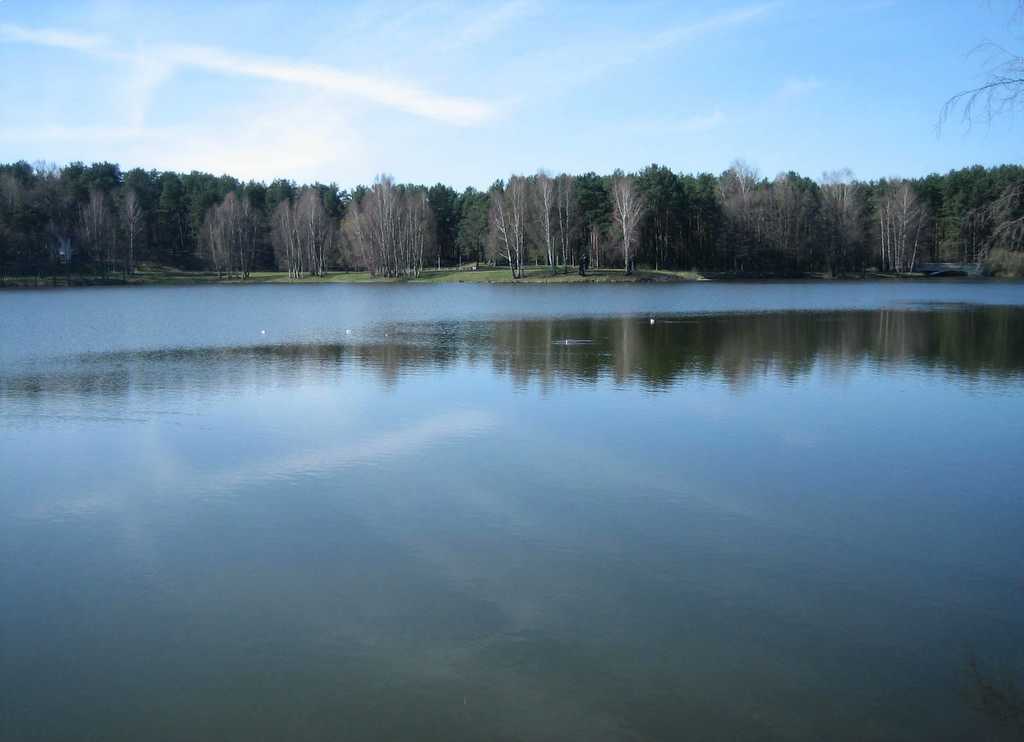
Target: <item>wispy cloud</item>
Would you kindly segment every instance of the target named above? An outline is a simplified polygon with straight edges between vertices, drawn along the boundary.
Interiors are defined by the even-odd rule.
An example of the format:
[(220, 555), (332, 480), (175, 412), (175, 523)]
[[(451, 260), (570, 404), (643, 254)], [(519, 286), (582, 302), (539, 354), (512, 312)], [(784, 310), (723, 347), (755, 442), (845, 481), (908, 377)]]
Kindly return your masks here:
[(209, 47), (167, 46), (157, 52), (156, 56), (178, 66), (199, 68), (218, 73), (300, 85), (327, 92), (354, 95), (373, 102), (425, 117), (453, 124), (468, 126), (483, 123), (494, 115), (495, 107), (489, 103), (472, 99), (433, 94), (408, 84), (384, 79), (347, 73), (329, 66), (289, 62), (281, 59), (256, 57), (234, 54), (221, 49)]
[(459, 126), (475, 126), (496, 116), (497, 107), (488, 101), (435, 94), (405, 82), (347, 72), (330, 66), (292, 61), (288, 59), (237, 54), (217, 47), (170, 45), (150, 47), (143, 56), (120, 51), (103, 38), (54, 29), (31, 29), (4, 24), (0, 29), (0, 40), (71, 49), (110, 59), (138, 62), (153, 74), (135, 77), (137, 95), (146, 96), (178, 68), (196, 68), (224, 75), (245, 77), (306, 87), (323, 92), (353, 96), (408, 113)]
[(780, 6), (781, 2), (770, 2), (762, 4), (743, 7), (732, 11), (708, 17), (697, 21), (668, 28), (660, 32), (650, 39), (638, 45), (646, 50), (659, 50), (695, 40), (704, 35), (731, 27), (745, 24), (763, 17)]
[(461, 28), (457, 35), (456, 44), (461, 45), (478, 44), (489, 40), (516, 22), (539, 11), (537, 4), (531, 0), (513, 0), (474, 14), (473, 18)]
[(10, 24), (0, 24), (0, 41), (31, 44), (69, 49), (86, 52), (98, 51), (107, 45), (106, 39), (101, 36), (83, 34), (71, 31), (45, 28), (37, 29), (24, 28)]
[[(616, 69), (643, 62), (648, 57), (667, 50), (692, 44), (711, 34), (736, 28), (762, 20), (782, 5), (782, 2), (769, 2), (743, 7), (683, 23), (663, 25), (659, 31), (624, 31), (611, 38), (603, 35), (582, 38), (569, 36), (566, 42), (545, 51), (532, 51), (513, 60), (506, 71), (506, 76), (512, 80), (530, 79), (540, 86), (545, 86), (550, 93), (576, 85), (594, 82)], [(600, 48), (602, 53), (595, 55), (594, 48)], [(587, 59), (586, 64), (580, 64), (579, 59)]]

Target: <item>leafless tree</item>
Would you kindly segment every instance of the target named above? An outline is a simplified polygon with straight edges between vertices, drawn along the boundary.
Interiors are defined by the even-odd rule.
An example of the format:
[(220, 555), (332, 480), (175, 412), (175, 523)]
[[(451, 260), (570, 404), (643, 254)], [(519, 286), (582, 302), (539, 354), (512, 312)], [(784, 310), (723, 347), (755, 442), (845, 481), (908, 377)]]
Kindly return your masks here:
[(324, 276), (327, 257), (332, 252), (335, 238), (335, 227), (324, 206), (321, 194), (317, 188), (309, 187), (303, 189), (296, 202), (296, 220), (299, 248), (304, 257), (303, 261), (309, 273), (316, 276)]
[(403, 261), (407, 271), (417, 276), (423, 269), (424, 255), (430, 237), (433, 233), (432, 224), (432, 213), (428, 201), (426, 188), (408, 188), (402, 194), (403, 217), (401, 222), (403, 226), (400, 243)]
[(760, 243), (763, 224), (759, 216), (757, 206), (757, 188), (760, 178), (757, 170), (743, 160), (735, 160), (719, 180), (719, 194), (725, 217), (731, 233), (727, 243), (733, 269), (742, 269), (744, 263), (752, 254), (755, 245)]
[(245, 217), (242, 201), (234, 191), (227, 194), (217, 209), (225, 234), (227, 257), (227, 267), (229, 275), (237, 270), (244, 278), (246, 274), (244, 252)]
[(80, 225), (82, 241), (90, 255), (101, 264), (105, 273), (109, 272), (114, 244), (114, 232), (107, 202), (106, 194), (98, 188), (93, 188), (89, 193), (88, 201), (81, 207), (80, 220)]
[(1012, 114), (1021, 109), (1024, 102), (1024, 56), (1013, 53), (998, 45), (987, 43), (976, 48), (975, 53), (987, 54), (987, 79), (982, 85), (960, 91), (946, 101), (940, 115), (940, 126), (959, 110), (962, 123), (968, 127), (979, 117), (989, 124), (997, 115)]
[(230, 225), (227, 220), (225, 210), (219, 205), (215, 205), (207, 210), (200, 233), (200, 249), (204, 258), (213, 269), (221, 276), (229, 273), (231, 265), (231, 234)]
[(373, 274), (393, 277), (418, 275), (423, 267), (423, 258), (432, 235), (430, 210), (424, 188), (398, 187), (390, 176), (380, 175), (366, 194), (350, 206), (345, 221), (345, 232), (349, 241), (355, 245), (365, 267)]
[(219, 274), (231, 276), (236, 273), (243, 278), (248, 277), (254, 260), (259, 225), (257, 216), (247, 195), (240, 196), (233, 190), (220, 203), (213, 206), (207, 211), (200, 234), (200, 249), (206, 260)]
[[(1024, 183), (1017, 183), (1007, 186), (1001, 195), (987, 208), (988, 217), (993, 225), (992, 244), (986, 246), (986, 250), (990, 247), (1001, 247), (1013, 252), (1024, 251)], [(976, 254), (973, 258), (977, 261), (983, 260), (984, 254)]]
[(62, 184), (60, 167), (53, 163), (37, 163), (35, 169), (40, 179), (40, 200), (44, 210), (48, 215), (46, 231), (50, 244), (50, 258), (68, 265), (74, 260), (75, 234), (80, 222), (80, 210), (75, 201), (73, 191)]
[(143, 228), (143, 213), (136, 190), (128, 186), (123, 189), (120, 205), (120, 215), (127, 243), (124, 268), (126, 274), (133, 274), (135, 270), (135, 243)]
[(552, 213), (555, 207), (556, 193), (556, 183), (545, 171), (539, 171), (533, 180), (533, 208), (535, 219), (535, 230), (538, 236), (538, 242), (544, 246), (548, 267), (551, 272), (555, 271), (557, 261), (555, 235), (555, 225), (552, 220)]
[(306, 269), (300, 244), (298, 222), (296, 215), (296, 209), (291, 199), (285, 198), (274, 209), (271, 220), (272, 224), (272, 241), (278, 266), (284, 268), (291, 279), (301, 278)]
[(570, 175), (563, 173), (556, 180), (556, 191), (559, 244), (561, 251), (562, 266), (567, 270), (572, 254), (572, 237), (575, 215), (575, 204), (574, 181)]
[(900, 273), (911, 271), (916, 263), (922, 229), (925, 224), (927, 213), (926, 208), (918, 199), (911, 184), (904, 180), (894, 180), (889, 183), (882, 196), (878, 206), (878, 213), (880, 237), (880, 266), (882, 270)]
[(0, 202), (5, 206), (5, 210), (12, 213), (18, 210), (21, 201), (23, 197), (23, 190), (18, 180), (13, 173), (7, 172), (0, 175)]
[(632, 248), (640, 218), (644, 210), (643, 200), (636, 186), (634, 178), (620, 173), (612, 177), (611, 192), (613, 207), (613, 218), (621, 238), (621, 248), (624, 259), (626, 274), (632, 273)]
[(243, 278), (248, 278), (255, 260), (257, 247), (261, 230), (261, 220), (260, 213), (253, 206), (249, 195), (245, 194), (238, 201), (236, 231), (238, 243), (239, 269)]
[(374, 275), (396, 276), (398, 271), (391, 257), (397, 242), (398, 208), (398, 194), (393, 179), (387, 175), (379, 175), (370, 189), (360, 200), (353, 203), (346, 217), (345, 231), (351, 242), (355, 245), (365, 267)]
[[(1024, 107), (1024, 55), (1010, 51), (999, 45), (990, 42), (981, 44), (973, 50), (972, 55), (986, 55), (987, 79), (981, 85), (960, 91), (947, 100), (940, 112), (939, 123), (940, 128), (958, 109), (961, 115), (961, 120), (968, 128), (978, 116), (988, 123), (998, 116), (1005, 114), (1012, 114)], [(1020, 22), (1024, 17), (1024, 0), (1013, 0), (1017, 8), (1011, 22)]]
[[(602, 256), (613, 252), (610, 235), (602, 227), (599, 223), (590, 223), (587, 232), (587, 255), (588, 253), (591, 268), (600, 268), (601, 264)], [(607, 228), (613, 230), (612, 225)]]
[(727, 171), (721, 177), (719, 183), (720, 195), (723, 201), (738, 197), (742, 200), (748, 200), (755, 190), (760, 179), (758, 170), (744, 160), (734, 160)]
[(527, 212), (527, 184), (524, 176), (512, 175), (505, 187), (495, 186), (491, 192), (491, 211), (490, 215), (492, 242), (507, 260), (514, 278), (522, 278), (524, 274), (524, 266)]
[(848, 168), (823, 174), (820, 185), (821, 191), (825, 247), (825, 258), (828, 265), (830, 274), (834, 275), (851, 267), (853, 247), (861, 240), (861, 219), (862, 201), (860, 191), (854, 180), (853, 173)]
[(816, 204), (810, 191), (801, 185), (799, 178), (793, 174), (779, 174), (764, 194), (763, 204), (766, 212), (763, 217), (765, 235), (769, 247), (787, 263), (792, 267), (805, 261), (809, 248), (815, 244), (812, 238), (812, 226)]

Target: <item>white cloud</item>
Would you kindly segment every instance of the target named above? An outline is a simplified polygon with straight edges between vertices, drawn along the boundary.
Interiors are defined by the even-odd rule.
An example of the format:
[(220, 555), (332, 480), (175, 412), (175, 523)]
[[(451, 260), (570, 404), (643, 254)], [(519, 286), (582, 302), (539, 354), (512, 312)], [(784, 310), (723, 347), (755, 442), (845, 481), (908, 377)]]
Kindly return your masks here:
[(461, 28), (457, 35), (457, 42), (453, 45), (464, 45), (477, 44), (489, 40), (514, 23), (537, 12), (538, 8), (535, 3), (528, 0), (512, 0), (483, 12), (474, 12), (472, 20)]
[[(102, 37), (86, 36), (69, 31), (49, 29), (27, 29), (10, 25), (0, 26), (0, 40), (60, 47), (86, 52), (96, 56), (142, 64), (145, 72), (132, 78), (135, 84), (130, 90), (145, 104), (153, 89), (177, 69), (189, 67), (226, 75), (240, 76), (295, 85), (330, 93), (349, 95), (419, 116), (461, 126), (479, 125), (496, 115), (497, 107), (483, 100), (435, 94), (404, 82), (350, 73), (329, 66), (289, 61), (283, 58), (261, 57), (238, 54), (216, 47), (166, 45), (149, 48), (143, 56), (114, 50)], [(138, 122), (144, 117), (144, 105), (134, 104), (133, 118)]]
[(666, 48), (694, 40), (706, 34), (734, 26), (746, 24), (763, 16), (779, 6), (779, 1), (744, 7), (687, 24), (669, 28), (657, 34), (649, 41), (644, 42), (639, 46), (648, 50), (656, 50)]
[[(745, 25), (760, 20), (780, 6), (781, 2), (769, 2), (743, 7), (687, 23), (674, 25), (654, 33), (647, 31), (640, 33), (624, 31), (614, 36), (599, 35), (595, 37), (581, 38), (567, 35), (563, 43), (543, 51), (530, 51), (521, 55), (508, 64), (504, 72), (504, 88), (520, 87), (523, 79), (531, 80), (531, 91), (535, 96), (540, 88), (546, 88), (549, 94), (575, 85), (591, 83), (601, 78), (614, 69), (642, 62), (645, 57), (673, 48), (693, 43), (710, 34)], [(586, 64), (578, 63), (585, 58)]]
[[(216, 173), (227, 173), (243, 179), (267, 180), (285, 174), (301, 180), (315, 180), (330, 172), (341, 174), (364, 171), (369, 165), (364, 160), (367, 151), (363, 138), (342, 112), (323, 103), (317, 95), (303, 99), (278, 102), (262, 101), (240, 111), (220, 112), (187, 128), (161, 129), (156, 137), (149, 136), (130, 144), (128, 151), (136, 162), (161, 169), (184, 171), (198, 169)], [(238, 117), (246, 122), (245, 127), (233, 127), (229, 122)]]
[(433, 94), (404, 83), (378, 78), (347, 73), (329, 66), (291, 62), (281, 59), (256, 57), (234, 54), (217, 48), (207, 47), (166, 46), (156, 52), (155, 57), (183, 67), (188, 66), (214, 72), (299, 85), (327, 92), (355, 95), (373, 102), (432, 119), (463, 126), (477, 125), (492, 117), (495, 110), (491, 104), (477, 100)]
[(106, 40), (100, 36), (82, 34), (71, 31), (44, 28), (40, 29), (29, 29), (9, 24), (0, 24), (0, 41), (32, 44), (88, 52), (97, 51), (106, 45)]
[[(0, 141), (16, 144), (19, 149), (50, 151), (61, 145), (72, 145), (80, 158), (120, 161), (124, 167), (140, 166), (162, 170), (190, 171), (195, 169), (218, 174), (225, 173), (244, 179), (267, 180), (284, 175), (301, 180), (330, 180), (342, 175), (367, 172), (372, 164), (367, 159), (372, 149), (343, 112), (326, 104), (316, 95), (276, 100), (262, 100), (238, 109), (212, 111), (184, 126), (164, 127), (144, 126), (78, 126), (0, 127)], [(237, 118), (247, 122), (241, 127), (232, 124)]]
[(157, 89), (175, 73), (175, 66), (167, 61), (149, 56), (143, 53), (137, 53), (130, 65), (124, 65), (125, 75), (121, 82), (120, 101), (125, 110), (125, 118), (131, 125), (140, 127), (144, 125), (147, 112)]

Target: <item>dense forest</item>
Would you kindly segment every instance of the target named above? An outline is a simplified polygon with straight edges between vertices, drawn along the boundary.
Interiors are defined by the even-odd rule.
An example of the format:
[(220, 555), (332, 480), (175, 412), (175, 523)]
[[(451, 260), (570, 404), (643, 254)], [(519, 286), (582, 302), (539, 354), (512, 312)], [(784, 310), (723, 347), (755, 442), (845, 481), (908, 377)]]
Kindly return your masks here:
[(484, 190), (400, 184), (386, 175), (348, 192), (333, 184), (300, 185), (290, 181), (242, 182), (229, 176), (122, 169), (110, 163), (55, 165), (19, 163), (0, 165), (0, 278), (64, 275), (126, 277), (141, 265), (215, 272), (220, 275), (244, 277), (254, 270), (280, 270), (296, 277), (336, 270), (367, 270), (379, 276), (414, 276), (425, 268), (485, 262), (509, 267), (515, 277), (527, 266), (544, 265), (557, 272), (580, 264), (712, 272), (839, 275), (873, 269), (901, 274), (926, 261), (982, 262), (996, 273), (1020, 272), (1024, 259), (1024, 166), (972, 167), (922, 178), (857, 181), (849, 171), (836, 171), (814, 181), (791, 171), (767, 179), (741, 161), (721, 174), (681, 174), (655, 164), (635, 173), (513, 176)]

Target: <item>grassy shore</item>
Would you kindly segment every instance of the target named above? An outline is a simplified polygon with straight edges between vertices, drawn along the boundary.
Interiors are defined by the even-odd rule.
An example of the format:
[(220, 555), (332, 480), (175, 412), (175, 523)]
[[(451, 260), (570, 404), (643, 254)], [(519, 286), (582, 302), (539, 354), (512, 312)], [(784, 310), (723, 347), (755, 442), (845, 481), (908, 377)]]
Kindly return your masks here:
[[(498, 284), (627, 283), (669, 283), (714, 280), (832, 279), (826, 274), (810, 273), (794, 275), (712, 273), (641, 269), (628, 276), (622, 268), (603, 268), (589, 270), (586, 276), (580, 276), (576, 270), (552, 272), (542, 266), (529, 268), (522, 279), (513, 279), (509, 268), (488, 266), (457, 268), (427, 269), (414, 278), (387, 278), (374, 276), (364, 271), (346, 271), (330, 272), (321, 277), (304, 276), (295, 280), (283, 272), (253, 272), (247, 279), (222, 277), (213, 272), (180, 270), (156, 266), (144, 266), (125, 280), (119, 274), (103, 277), (98, 275), (40, 276), (7, 277), (0, 280), (0, 288), (118, 285), (265, 284), (297, 283), (308, 284), (403, 283), (487, 283)], [(921, 274), (893, 274), (869, 272), (840, 277), (845, 279), (896, 280), (918, 279), (937, 280)]]
[(639, 270), (627, 276), (623, 269), (597, 269), (588, 271), (587, 276), (581, 276), (574, 270), (553, 273), (544, 267), (529, 268), (522, 279), (514, 280), (508, 268), (495, 268), (484, 266), (474, 270), (471, 266), (463, 269), (449, 268), (423, 270), (417, 277), (403, 278), (387, 278), (374, 276), (364, 271), (329, 272), (323, 277), (305, 276), (297, 279), (291, 278), (284, 272), (253, 272), (247, 279), (222, 277), (210, 272), (185, 271), (156, 267), (143, 267), (125, 280), (119, 275), (108, 276), (77, 275), (50, 277), (7, 277), (0, 285), (8, 287), (38, 287), (94, 285), (160, 285), (298, 283), (320, 284), (331, 283), (556, 283), (673, 282), (701, 280), (701, 276), (695, 272), (654, 270)]

